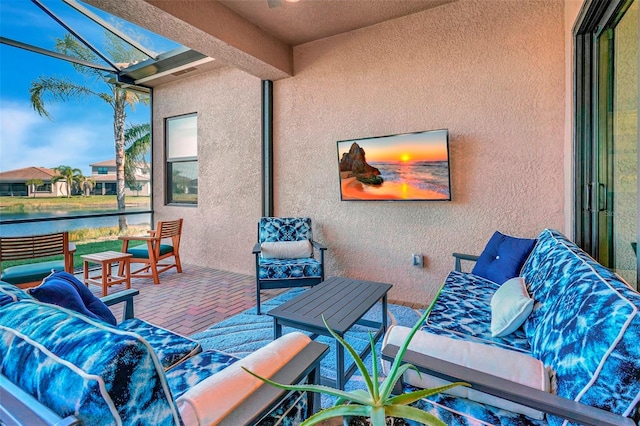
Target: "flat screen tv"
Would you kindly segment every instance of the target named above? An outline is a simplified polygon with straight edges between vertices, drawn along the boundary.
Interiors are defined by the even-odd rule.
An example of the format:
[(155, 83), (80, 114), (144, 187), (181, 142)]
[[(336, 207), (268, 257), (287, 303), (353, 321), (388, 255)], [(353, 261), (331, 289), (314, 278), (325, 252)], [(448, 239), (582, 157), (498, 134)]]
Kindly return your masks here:
[(337, 141), (340, 178), (341, 201), (451, 201), (450, 186), (450, 171), (448, 141), (448, 129)]

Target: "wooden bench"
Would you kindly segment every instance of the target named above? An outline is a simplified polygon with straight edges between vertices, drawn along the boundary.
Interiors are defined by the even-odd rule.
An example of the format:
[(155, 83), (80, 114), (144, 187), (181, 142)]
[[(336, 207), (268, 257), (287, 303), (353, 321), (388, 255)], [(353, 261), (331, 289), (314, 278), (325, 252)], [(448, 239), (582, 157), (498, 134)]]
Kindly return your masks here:
[[(52, 234), (23, 237), (6, 237), (0, 238), (0, 260), (1, 280), (15, 285), (21, 288), (27, 288), (37, 285), (54, 270), (62, 270), (72, 273), (74, 269), (73, 256), (75, 249), (75, 245), (69, 242), (68, 232), (61, 232)], [(42, 262), (33, 263), (3, 268), (2, 263), (7, 261), (26, 260), (28, 259), (43, 259)], [(62, 255), (63, 260), (51, 260), (46, 258)]]

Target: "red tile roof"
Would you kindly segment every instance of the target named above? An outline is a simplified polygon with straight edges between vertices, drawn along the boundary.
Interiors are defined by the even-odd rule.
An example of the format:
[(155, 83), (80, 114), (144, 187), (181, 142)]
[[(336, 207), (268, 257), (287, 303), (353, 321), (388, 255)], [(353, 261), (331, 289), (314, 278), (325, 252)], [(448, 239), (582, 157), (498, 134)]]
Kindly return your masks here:
[(47, 168), (43, 167), (27, 167), (25, 168), (18, 169), (2, 172), (0, 172), (0, 180), (5, 181), (23, 181), (31, 179), (36, 179), (49, 180), (58, 174), (52, 169)]

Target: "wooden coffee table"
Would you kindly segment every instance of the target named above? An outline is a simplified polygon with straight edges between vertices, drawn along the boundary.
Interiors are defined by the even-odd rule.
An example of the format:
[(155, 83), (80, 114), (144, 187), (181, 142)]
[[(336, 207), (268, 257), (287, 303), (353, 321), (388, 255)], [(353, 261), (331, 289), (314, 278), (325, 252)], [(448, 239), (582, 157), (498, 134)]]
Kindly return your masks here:
[[(288, 326), (313, 333), (312, 338), (322, 335), (331, 337), (322, 320), (323, 315), (329, 326), (343, 339), (345, 334), (354, 324), (362, 325), (375, 328), (374, 341), (378, 341), (387, 329), (387, 294), (392, 285), (383, 283), (365, 281), (339, 277), (334, 277), (326, 280), (287, 302), (267, 312), (274, 318), (274, 339), (282, 336), (282, 326)], [(354, 362), (345, 372), (343, 347), (336, 339), (336, 381), (322, 377), (322, 383), (342, 389), (348, 379), (356, 371), (357, 367)], [(381, 322), (361, 319), (365, 313), (369, 311), (378, 300), (382, 300), (382, 315)], [(368, 344), (360, 354), (362, 359), (370, 352), (371, 348)]]

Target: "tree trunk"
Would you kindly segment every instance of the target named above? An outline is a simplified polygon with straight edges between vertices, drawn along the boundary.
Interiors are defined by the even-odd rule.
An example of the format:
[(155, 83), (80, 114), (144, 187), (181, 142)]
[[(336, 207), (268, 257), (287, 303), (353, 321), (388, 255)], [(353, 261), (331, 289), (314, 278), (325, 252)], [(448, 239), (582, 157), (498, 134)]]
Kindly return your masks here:
[[(116, 173), (117, 193), (117, 207), (119, 212), (125, 212), (125, 176), (124, 172), (125, 150), (125, 142), (124, 133), (126, 116), (125, 107), (125, 98), (126, 94), (120, 89), (114, 86), (114, 128), (115, 150)], [(121, 215), (119, 218), (119, 232), (122, 233), (128, 228), (126, 215)]]

